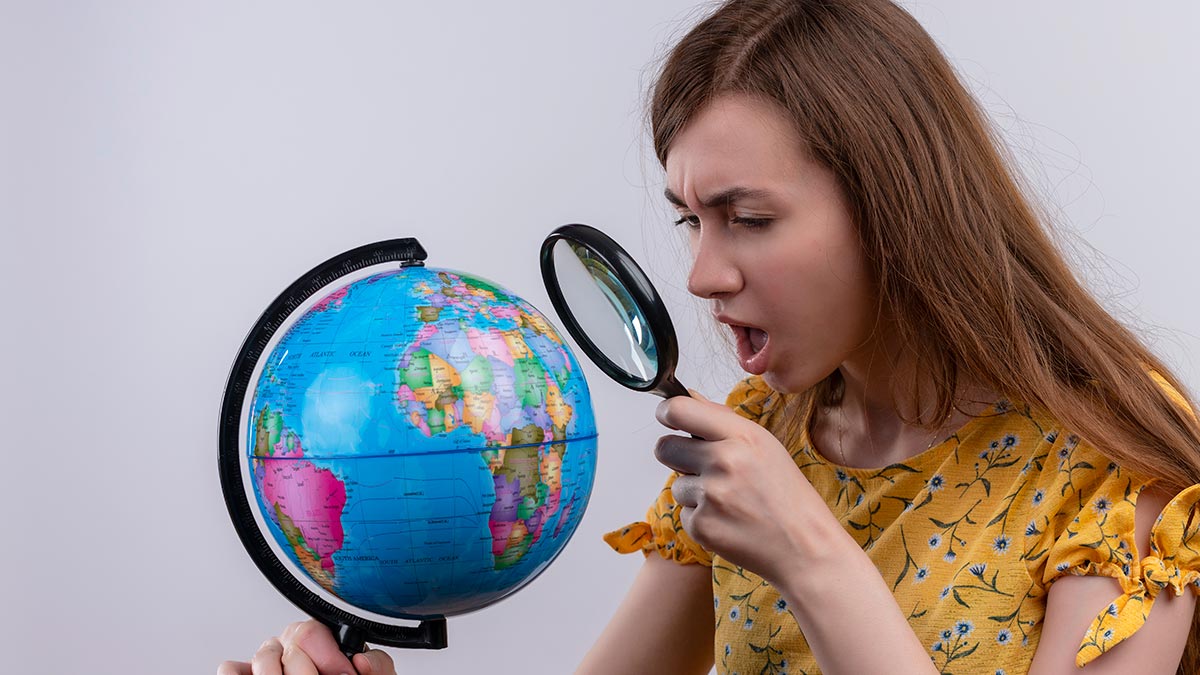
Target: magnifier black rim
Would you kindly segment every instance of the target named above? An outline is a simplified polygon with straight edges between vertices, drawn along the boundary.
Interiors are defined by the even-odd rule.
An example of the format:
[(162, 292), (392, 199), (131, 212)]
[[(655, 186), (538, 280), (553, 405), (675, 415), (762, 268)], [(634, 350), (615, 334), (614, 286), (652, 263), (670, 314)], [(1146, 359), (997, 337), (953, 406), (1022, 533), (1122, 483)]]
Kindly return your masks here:
[[(673, 375), (678, 353), (677, 340), (670, 317), (661, 298), (645, 273), (631, 256), (615, 241), (603, 232), (587, 224), (573, 223), (561, 226), (550, 233), (543, 242), (540, 253), (540, 266), (544, 284), (553, 305), (568, 330), (579, 345), (605, 373), (626, 387), (639, 391), (656, 391)], [(628, 292), (646, 320), (656, 345), (659, 358), (655, 377), (648, 382), (635, 378), (609, 358), (591, 339), (576, 320), (563, 295), (557, 279), (553, 257), (553, 245), (561, 239), (578, 242), (596, 253), (615, 275)]]
[(404, 238), (375, 242), (341, 253), (316, 266), (284, 290), (265, 310), (248, 333), (235, 359), (224, 391), (219, 422), (218, 471), (226, 505), (235, 529), (246, 551), (263, 574), (281, 594), (303, 611), (330, 626), (348, 626), (358, 630), (365, 641), (388, 645), (427, 648), (442, 648), (446, 646), (445, 617), (425, 617), (420, 626), (399, 626), (377, 622), (354, 615), (330, 603), (305, 586), (274, 553), (257, 524), (244, 487), (241, 462), (240, 427), (243, 407), (256, 364), (278, 329), (310, 297), (335, 280), (362, 269), (383, 263), (398, 262), (402, 265), (421, 265), (427, 254), (415, 238)]

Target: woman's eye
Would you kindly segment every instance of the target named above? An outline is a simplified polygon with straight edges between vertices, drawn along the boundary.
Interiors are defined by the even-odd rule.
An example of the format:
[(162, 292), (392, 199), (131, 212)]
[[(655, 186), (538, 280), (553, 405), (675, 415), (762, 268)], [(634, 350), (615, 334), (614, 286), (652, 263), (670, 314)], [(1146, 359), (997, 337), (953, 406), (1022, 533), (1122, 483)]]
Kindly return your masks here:
[(771, 219), (767, 218), (737, 217), (733, 217), (730, 222), (752, 229), (765, 227), (771, 223)]
[[(733, 217), (728, 222), (750, 229), (764, 228), (771, 223), (773, 219), (767, 218), (741, 217)], [(691, 229), (696, 229), (700, 227), (700, 221), (699, 217), (693, 214), (680, 216), (674, 223), (677, 226), (686, 224)]]

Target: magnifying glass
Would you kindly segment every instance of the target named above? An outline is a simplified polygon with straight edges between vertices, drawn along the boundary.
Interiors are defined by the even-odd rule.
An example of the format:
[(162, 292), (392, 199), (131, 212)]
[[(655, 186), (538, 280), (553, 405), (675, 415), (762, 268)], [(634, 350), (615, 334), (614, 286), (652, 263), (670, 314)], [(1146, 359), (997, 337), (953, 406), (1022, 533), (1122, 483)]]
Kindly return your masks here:
[(613, 379), (631, 389), (652, 393), (666, 398), (689, 395), (687, 389), (674, 377), (678, 353), (674, 329), (665, 305), (645, 274), (629, 254), (611, 238), (595, 228), (581, 224), (568, 224), (554, 230), (543, 242), (540, 253), (540, 266), (545, 287), (558, 314), (577, 343), (598, 367)]

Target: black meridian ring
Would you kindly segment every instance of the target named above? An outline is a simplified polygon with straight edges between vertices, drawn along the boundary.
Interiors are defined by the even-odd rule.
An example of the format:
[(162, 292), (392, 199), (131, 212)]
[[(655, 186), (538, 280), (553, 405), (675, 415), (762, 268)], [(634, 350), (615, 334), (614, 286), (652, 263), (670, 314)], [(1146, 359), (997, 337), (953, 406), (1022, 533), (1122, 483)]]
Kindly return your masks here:
[(372, 243), (344, 252), (316, 266), (284, 290), (264, 311), (246, 337), (233, 364), (223, 397), (219, 425), (218, 469), (226, 506), (241, 541), (251, 558), (275, 588), (300, 609), (330, 627), (347, 657), (365, 650), (367, 642), (402, 648), (441, 649), (447, 646), (446, 618), (426, 619), (416, 626), (398, 626), (365, 619), (349, 613), (325, 600), (301, 583), (275, 554), (258, 526), (246, 495), (241, 465), (240, 428), (243, 405), (255, 367), (271, 339), (292, 313), (314, 294), (340, 278), (368, 267), (388, 263), (398, 263), (402, 266), (423, 266), (427, 253), (414, 237)]
[[(655, 393), (665, 397), (690, 394), (673, 376), (678, 357), (678, 344), (670, 317), (658, 293), (638, 264), (619, 244), (598, 229), (584, 224), (568, 224), (555, 229), (543, 242), (540, 252), (540, 266), (544, 284), (555, 310), (579, 345), (606, 374), (628, 388)], [(553, 257), (554, 244), (561, 239), (577, 242), (588, 248), (602, 260), (626, 289), (645, 318), (655, 341), (659, 358), (655, 377), (648, 383), (632, 377), (598, 348), (576, 320), (559, 287)]]

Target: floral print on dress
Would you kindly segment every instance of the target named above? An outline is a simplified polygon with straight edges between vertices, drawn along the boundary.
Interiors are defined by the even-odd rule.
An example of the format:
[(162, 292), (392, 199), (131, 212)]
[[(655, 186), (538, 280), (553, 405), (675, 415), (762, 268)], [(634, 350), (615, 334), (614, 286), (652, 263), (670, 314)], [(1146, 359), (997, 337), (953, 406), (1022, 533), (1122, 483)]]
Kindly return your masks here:
[[(1096, 617), (1079, 647), (1076, 662), (1081, 667), (1134, 633), (1143, 623), (1159, 592), (1200, 592), (1200, 517), (1192, 518), (1200, 500), (1200, 484), (1182, 491), (1165, 508), (1151, 531), (1151, 551), (1139, 553), (1134, 542), (1134, 513), (1139, 494), (1152, 482), (1118, 466), (1048, 416), (1016, 401), (1000, 400), (941, 443), (901, 463), (870, 469), (840, 466), (826, 459), (804, 434), (791, 456), (834, 514), (874, 562), (939, 672), (1026, 673), (1039, 639), (1049, 586), (1064, 575), (1102, 575), (1118, 580), (1121, 593)], [(715, 629), (714, 656), (718, 673), (819, 673), (817, 665), (783, 598), (760, 577), (700, 548), (684, 531), (671, 493), (672, 473), (644, 519), (604, 535), (618, 553), (641, 551), (683, 564), (702, 564), (712, 567)], [(744, 417), (763, 423), (780, 399), (759, 377), (748, 377), (735, 386), (726, 403)]]

